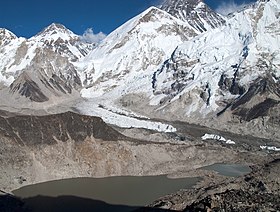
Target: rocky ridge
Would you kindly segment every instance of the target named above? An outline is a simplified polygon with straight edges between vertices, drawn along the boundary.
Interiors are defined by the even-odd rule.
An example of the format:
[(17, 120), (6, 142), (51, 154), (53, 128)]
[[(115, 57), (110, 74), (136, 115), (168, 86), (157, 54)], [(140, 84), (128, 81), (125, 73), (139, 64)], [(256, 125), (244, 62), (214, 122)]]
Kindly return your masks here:
[(104, 123), (101, 118), (97, 117), (82, 116), (72, 112), (68, 112), (64, 113), (46, 116), (20, 116), (4, 117), (0, 117), (0, 123), (1, 127), (0, 134), (10, 140), (21, 145), (27, 146), (40, 145), (49, 145), (57, 143), (57, 141), (66, 142), (69, 140), (74, 140), (75, 142), (79, 142), (83, 141), (88, 137), (92, 136), (97, 139), (107, 140), (114, 141), (125, 139), (125, 137), (120, 134), (116, 131), (111, 128)]

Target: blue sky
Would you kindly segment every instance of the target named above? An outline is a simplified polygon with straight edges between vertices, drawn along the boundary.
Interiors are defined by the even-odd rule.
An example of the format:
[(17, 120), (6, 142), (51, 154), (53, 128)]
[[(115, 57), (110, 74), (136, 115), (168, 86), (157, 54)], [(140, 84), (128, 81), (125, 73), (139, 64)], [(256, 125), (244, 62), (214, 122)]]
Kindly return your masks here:
[[(0, 28), (7, 28), (18, 36), (30, 37), (36, 34), (51, 23), (60, 23), (64, 25), (75, 33), (81, 35), (87, 28), (93, 28), (94, 32), (96, 33), (101, 31), (107, 34), (109, 33), (129, 19), (143, 11), (150, 6), (156, 4), (161, 0), (80, 0), (1, 0), (0, 21)], [(221, 11), (226, 11), (227, 8), (233, 8), (244, 3), (252, 2), (255, 0), (204, 0), (208, 5), (214, 9), (217, 9)]]

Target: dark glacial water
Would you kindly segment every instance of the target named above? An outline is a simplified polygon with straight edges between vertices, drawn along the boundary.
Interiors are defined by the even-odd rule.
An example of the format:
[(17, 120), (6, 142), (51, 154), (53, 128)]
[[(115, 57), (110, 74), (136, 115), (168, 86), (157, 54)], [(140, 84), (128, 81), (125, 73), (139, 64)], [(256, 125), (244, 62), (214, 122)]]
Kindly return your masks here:
[[(177, 191), (184, 188), (190, 188), (196, 184), (201, 178), (192, 178), (170, 179), (165, 176), (155, 176), (139, 177), (123, 176), (121, 177), (93, 178), (81, 178), (67, 179), (42, 183), (23, 187), (12, 192), (17, 196), (22, 198), (28, 207), (35, 211), (45, 212), (50, 211), (54, 212), (59, 211), (65, 211), (69, 212), (84, 211), (132, 211), (140, 207), (146, 206), (155, 200), (163, 196)], [(201, 169), (211, 170), (215, 171), (222, 175), (232, 177), (239, 177), (252, 171), (247, 165), (231, 164), (215, 164), (210, 166), (204, 167)]]
[[(49, 211), (94, 211), (93, 208), (97, 209), (100, 205), (100, 211), (128, 211), (135, 207), (144, 206), (163, 196), (177, 191), (184, 188), (191, 188), (201, 179), (195, 178), (170, 179), (165, 176), (150, 176), (148, 177), (112, 177), (96, 179), (97, 178), (83, 178), (67, 179), (37, 184), (23, 187), (12, 192), (17, 196), (22, 198), (34, 208), (42, 210), (41, 205), (49, 205), (50, 206), (63, 207), (58, 210), (54, 210), (53, 208), (49, 208)], [(86, 210), (85, 205), (90, 205), (91, 210)], [(116, 208), (117, 206), (122, 208), (119, 210)]]

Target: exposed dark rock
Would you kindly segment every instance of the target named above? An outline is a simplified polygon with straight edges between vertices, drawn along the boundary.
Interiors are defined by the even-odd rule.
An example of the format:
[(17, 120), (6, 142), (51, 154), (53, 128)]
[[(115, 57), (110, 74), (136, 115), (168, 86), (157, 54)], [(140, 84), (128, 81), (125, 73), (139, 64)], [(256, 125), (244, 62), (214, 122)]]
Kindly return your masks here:
[(192, 205), (187, 207), (184, 211), (190, 212), (197, 211), (203, 212), (214, 211), (245, 211), (243, 212), (252, 211), (280, 211), (280, 194), (273, 195), (275, 194), (270, 194), (264, 193), (266, 194), (255, 192), (257, 193), (240, 190), (230, 190), (232, 191), (227, 191), (220, 194), (215, 194), (207, 197), (197, 203), (192, 204)]
[(93, 117), (81, 115), (75, 113), (69, 112), (65, 112), (67, 113), (53, 115), (43, 116), (17, 116), (5, 118), (0, 116), (0, 135), (5, 136), (10, 138), (16, 142), (22, 145), (55, 144), (59, 140), (65, 142), (70, 139), (74, 140), (75, 142), (79, 142), (83, 141), (88, 137), (93, 137), (97, 139), (107, 140), (114, 141), (126, 138), (125, 137), (104, 123), (102, 119), (97, 117)]
[(39, 102), (44, 102), (50, 100), (44, 94), (41, 90), (37, 83), (32, 80), (26, 73), (23, 73), (20, 78), (19, 78), (13, 82), (10, 86), (10, 90), (14, 93), (17, 92), (22, 96), (24, 96), (32, 101)]
[(238, 84), (237, 76), (234, 76), (234, 78), (229, 78), (223, 74), (222, 74), (218, 84), (221, 90), (228, 91), (232, 94), (235, 95), (243, 95), (245, 92), (246, 91), (244, 87)]
[(235, 100), (235, 101), (228, 103), (226, 107), (222, 111), (217, 114), (218, 116), (225, 112), (226, 110), (230, 108), (233, 114), (238, 116), (241, 120), (250, 121), (257, 118), (266, 116), (270, 117), (270, 123), (276, 124), (279, 122), (277, 117), (274, 116), (271, 112), (280, 102), (280, 88), (279, 83), (275, 82), (270, 75), (265, 78), (258, 79), (249, 85), (249, 89), (244, 93), (245, 89), (237, 84), (234, 86), (233, 85), (231, 80), (222, 75), (219, 83), (219, 87), (223, 90), (229, 90), (234, 87), (237, 91), (233, 93), (240, 94), (240, 97)]
[(72, 88), (66, 84), (63, 80), (60, 79), (57, 75), (53, 74), (52, 78), (49, 79), (49, 81), (53, 86), (54, 87), (58, 90), (65, 94), (67, 93), (67, 92), (71, 94), (72, 90)]
[(82, 85), (81, 81), (75, 69), (72, 65), (66, 66), (67, 70), (63, 70), (67, 73), (65, 75), (60, 72), (56, 73), (58, 74), (53, 73), (50, 77), (46, 73), (47, 68), (43, 68), (31, 67), (18, 76), (18, 78), (10, 85), (10, 90), (13, 94), (18, 93), (34, 102), (45, 102), (49, 100), (48, 96), (61, 96), (67, 94), (72, 94), (74, 90), (80, 91)]
[(272, 108), (280, 103), (280, 102), (269, 98), (264, 101), (256, 105), (249, 109), (245, 108), (241, 108), (240, 110), (237, 110), (234, 114), (239, 116), (243, 118), (242, 119), (246, 121), (250, 121), (259, 117), (269, 116), (269, 109)]
[(232, 106), (232, 110), (234, 110), (240, 106), (241, 105), (245, 104), (251, 100), (252, 98), (258, 94), (261, 95), (276, 94), (279, 98), (280, 96), (280, 88), (279, 84), (274, 82), (272, 79), (268, 78), (263, 78), (265, 79), (259, 79), (252, 83), (248, 90), (245, 94), (235, 101), (233, 105)]

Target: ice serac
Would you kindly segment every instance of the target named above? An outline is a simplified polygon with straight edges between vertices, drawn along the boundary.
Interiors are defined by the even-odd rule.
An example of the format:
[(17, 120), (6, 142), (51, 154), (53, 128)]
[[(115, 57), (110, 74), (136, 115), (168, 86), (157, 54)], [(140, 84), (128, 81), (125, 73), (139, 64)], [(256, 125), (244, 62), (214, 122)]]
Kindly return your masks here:
[[(173, 52), (171, 56), (154, 75), (153, 90), (154, 88), (154, 97), (151, 103), (158, 105), (166, 110), (177, 111), (178, 117), (191, 117), (199, 122), (202, 120), (212, 120), (214, 126), (214, 121), (210, 117), (215, 118), (218, 114), (218, 120), (226, 120), (238, 126), (238, 123), (246, 122), (248, 128), (253, 127), (269, 126), (269, 129), (279, 128), (279, 121), (276, 120), (279, 115), (280, 89), (279, 85), (280, 75), (280, 37), (279, 28), (280, 0), (271, 0), (269, 1), (259, 1), (255, 4), (247, 8), (232, 15), (227, 21), (225, 26), (215, 29), (182, 44)], [(226, 124), (224, 127), (229, 128)]]
[(82, 94), (86, 97), (92, 97), (97, 95), (101, 95), (110, 91), (117, 87), (118, 91), (118, 95), (129, 92), (138, 91), (140, 87), (146, 91), (150, 91), (150, 81), (153, 71), (162, 63), (163, 63), (176, 47), (183, 42), (197, 35), (197, 34), (190, 25), (172, 16), (166, 12), (155, 7), (151, 7), (139, 15), (130, 20), (108, 35), (99, 46), (95, 49), (85, 58), (84, 63), (86, 67), (83, 80), (85, 86), (90, 88), (83, 90)]
[(34, 102), (43, 102), (63, 96), (71, 95), (76, 92), (77, 94), (82, 86), (75, 63), (87, 55), (96, 45), (82, 42), (79, 36), (75, 34), (62, 25), (53, 23), (42, 31), (29, 39), (19, 38), (4, 30), (1, 34), (1, 41), (4, 45), (2, 48), (0, 53), (3, 59), (0, 64), (1, 72), (1, 80), (5, 86), (9, 86), (9, 94), (12, 94), (13, 98), (22, 97), (26, 98)]
[(226, 23), (225, 22), (225, 18), (215, 12), (207, 5), (202, 1), (204, 0), (165, 0), (159, 7), (175, 17), (190, 24), (196, 31), (201, 33), (206, 31), (210, 29), (213, 29), (221, 26)]

